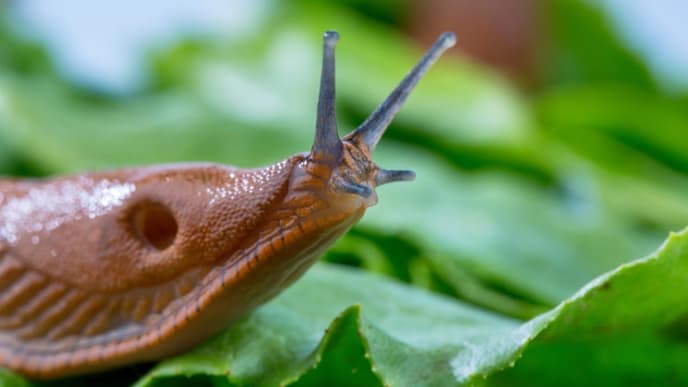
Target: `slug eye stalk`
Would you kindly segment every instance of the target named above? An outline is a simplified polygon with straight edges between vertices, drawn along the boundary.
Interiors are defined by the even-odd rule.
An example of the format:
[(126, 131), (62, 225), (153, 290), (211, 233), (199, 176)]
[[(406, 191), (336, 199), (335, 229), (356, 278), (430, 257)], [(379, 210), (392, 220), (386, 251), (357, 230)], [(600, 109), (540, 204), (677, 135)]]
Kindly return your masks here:
[[(456, 43), (455, 33), (447, 32), (441, 34), (433, 45), (391, 93), (358, 128), (340, 139), (338, 135), (335, 110), (335, 63), (334, 50), (340, 35), (334, 31), (326, 31), (323, 36), (323, 61), (316, 122), (316, 134), (310, 156), (315, 160), (329, 164), (335, 169), (345, 164), (356, 171), (341, 171), (345, 178), (339, 179), (338, 188), (344, 192), (353, 193), (366, 197), (370, 195), (374, 187), (391, 182), (412, 180), (416, 177), (414, 171), (400, 170), (387, 170), (379, 168), (372, 163), (370, 157), (384, 133), (414, 88), (433, 63), (449, 48)], [(352, 143), (360, 152), (355, 155), (350, 154), (343, 142)], [(351, 167), (357, 163), (359, 167)]]
[(342, 145), (338, 135), (335, 106), (336, 95), (335, 90), (335, 63), (334, 52), (336, 44), (339, 39), (339, 34), (334, 31), (326, 31), (323, 36), (323, 60), (316, 123), (316, 132), (312, 152), (313, 157), (321, 159), (330, 158), (336, 160), (341, 157), (342, 149)]
[(441, 34), (433, 45), (393, 91), (360, 126), (344, 138), (353, 142), (365, 144), (372, 153), (387, 128), (400, 109), (410, 93), (430, 67), (445, 51), (456, 43), (456, 37), (454, 33), (448, 32)]

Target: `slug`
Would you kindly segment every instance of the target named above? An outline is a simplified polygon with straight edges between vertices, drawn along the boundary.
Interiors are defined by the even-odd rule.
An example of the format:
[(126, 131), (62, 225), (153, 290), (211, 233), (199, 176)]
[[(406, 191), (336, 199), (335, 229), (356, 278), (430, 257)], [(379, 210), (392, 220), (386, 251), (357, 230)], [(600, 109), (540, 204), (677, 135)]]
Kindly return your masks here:
[(444, 33), (378, 108), (355, 130), (339, 139), (335, 117), (335, 86), (334, 51), (339, 35), (329, 30), (323, 36), (323, 59), (314, 142), (309, 153), (297, 154), (268, 167), (245, 170), (222, 165), (200, 163), (157, 165), (36, 180), (22, 179), (0, 179), (0, 365), (32, 379), (47, 379), (90, 373), (139, 362), (153, 361), (188, 350), (271, 298), (302, 275), (328, 247), (358, 221), (368, 207), (377, 203), (376, 187), (390, 182), (414, 180), (413, 171), (381, 169), (370, 158), (388, 125), (425, 72), (456, 39), (453, 33)]

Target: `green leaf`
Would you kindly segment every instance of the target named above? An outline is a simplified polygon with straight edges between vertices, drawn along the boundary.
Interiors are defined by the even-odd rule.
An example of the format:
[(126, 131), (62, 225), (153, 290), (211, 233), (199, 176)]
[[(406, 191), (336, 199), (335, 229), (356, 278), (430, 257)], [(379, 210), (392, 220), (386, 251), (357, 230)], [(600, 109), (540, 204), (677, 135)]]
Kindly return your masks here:
[[(525, 323), (500, 317), (451, 300), (391, 282), (380, 277), (355, 270), (321, 264), (312, 269), (304, 278), (277, 298), (213, 339), (184, 355), (162, 362), (138, 383), (137, 387), (146, 387), (170, 378), (181, 379), (203, 375), (241, 385), (268, 385), (319, 382), (336, 382), (346, 369), (355, 380), (373, 383), (375, 375), (382, 384), (425, 386), (467, 383), (488, 376), (515, 363), (522, 356), (529, 356), (529, 348), (542, 357), (542, 344), (564, 346), (581, 338), (590, 338), (589, 345), (596, 346), (596, 339), (612, 340), (619, 335), (636, 337), (634, 332), (648, 332), (673, 321), (688, 310), (684, 297), (688, 289), (688, 230), (671, 235), (665, 244), (651, 256), (622, 266), (597, 278), (552, 310)], [(333, 363), (349, 365), (338, 369), (331, 377), (318, 370)], [(662, 380), (664, 367), (657, 372), (649, 371), (645, 375), (655, 380)], [(644, 345), (662, 346), (661, 342), (651, 340)], [(676, 356), (683, 356), (685, 351), (677, 349)]]
[(688, 126), (688, 110), (685, 102), (648, 92), (633, 86), (617, 84), (608, 84), (560, 88), (549, 90), (539, 98), (537, 107), (540, 118), (546, 126), (554, 126), (556, 130), (574, 130), (581, 127), (592, 128), (618, 140), (655, 158), (677, 171), (688, 172), (688, 156), (685, 151), (688, 146), (688, 138), (681, 135)]
[(173, 92), (116, 103), (102, 104), (83, 100), (54, 82), (39, 78), (30, 81), (0, 76), (0, 98), (4, 103), (0, 105), (0, 136), (6, 136), (17, 144), (18, 152), (50, 172), (71, 172), (79, 170), (184, 160), (228, 161), (241, 166), (257, 166), (301, 151), (308, 142), (276, 128), (248, 127), (218, 115), (194, 98)]
[[(160, 376), (200, 373), (226, 375), (232, 383), (254, 385), (273, 385), (290, 381), (307, 382), (299, 377), (310, 369), (327, 365), (331, 356), (346, 357), (344, 370), (364, 374), (372, 368), (374, 375), (365, 378), (401, 385), (416, 385), (424, 381), (429, 385), (445, 385), (453, 379), (447, 363), (454, 352), (450, 348), (458, 346), (463, 338), (491, 330), (496, 331), (512, 328), (516, 321), (503, 318), (421, 291), (390, 282), (379, 277), (354, 270), (320, 264), (313, 268), (305, 277), (276, 300), (261, 308), (236, 326), (188, 354), (162, 363), (137, 385), (143, 387)], [(434, 327), (431, 331), (424, 328), (428, 324)], [(328, 373), (322, 373), (318, 378), (326, 378)], [(306, 380), (314, 376), (306, 373)], [(327, 379), (335, 381), (335, 374)]]
[(555, 197), (530, 182), (499, 172), (470, 175), (461, 174), (420, 150), (388, 145), (382, 145), (376, 158), (380, 165), (390, 168), (413, 168), (417, 173), (417, 180), (413, 184), (384, 186), (379, 189), (380, 205), (372, 208), (361, 222), (362, 226), (412, 238), (432, 261), (438, 272), (450, 282), (459, 283), (465, 279), (461, 275), (452, 280), (452, 272), (467, 271), (492, 284), (497, 284), (538, 303), (555, 305), (595, 276), (635, 257), (647, 254), (657, 242), (655, 238), (635, 231), (601, 208), (580, 208), (562, 198)]
[(549, 50), (545, 56), (548, 62), (545, 67), (549, 83), (564, 84), (606, 82), (611, 81), (636, 85), (649, 90), (657, 89), (646, 65), (624, 45), (614, 29), (608, 16), (603, 13), (601, 4), (578, 0), (555, 0), (542, 3), (547, 27)]
[(29, 382), (17, 375), (5, 369), (0, 368), (0, 385), (7, 387), (29, 387), (32, 385)]
[(569, 338), (553, 342), (543, 341), (534, 342), (526, 351), (515, 367), (496, 374), (487, 381), (489, 386), (583, 386), (599, 385), (619, 387), (633, 385), (681, 386), (688, 384), (688, 371), (685, 366), (688, 361), (688, 346), (683, 342), (652, 332), (639, 331), (623, 335), (610, 335), (606, 337)]
[(4, 71), (10, 71), (16, 74), (39, 74), (57, 79), (57, 77), (52, 65), (51, 61), (46, 52), (38, 43), (31, 41), (24, 36), (20, 36), (17, 32), (16, 23), (12, 23), (10, 12), (8, 12), (8, 7), (4, 5), (0, 9), (0, 68)]
[(11, 169), (11, 165), (13, 161), (12, 147), (10, 145), (7, 139), (2, 137), (2, 132), (0, 132), (0, 174), (5, 174)]
[[(684, 151), (688, 143), (682, 133), (688, 126), (688, 116), (684, 104), (641, 91), (637, 88), (617, 85), (562, 88), (548, 92), (538, 101), (538, 110), (542, 124), (565, 145), (565, 149), (555, 147), (549, 151), (557, 154), (560, 168), (568, 172), (570, 180), (587, 179), (594, 188), (592, 195), (600, 196), (606, 206), (639, 218), (648, 223), (659, 225), (662, 229), (682, 227), (688, 222), (688, 207), (685, 198), (688, 194), (688, 180), (684, 174), (688, 169), (688, 160)], [(650, 206), (638, 206), (639, 202), (653, 204)]]
[[(674, 320), (688, 310), (684, 297), (688, 289), (688, 230), (672, 235), (658, 251), (649, 257), (622, 266), (596, 279), (551, 311), (523, 324), (478, 310), (469, 306), (390, 282), (370, 274), (322, 265), (317, 266), (284, 294), (226, 332), (188, 354), (162, 363), (140, 382), (139, 387), (147, 386), (159, 377), (183, 374), (227, 375), (232, 383), (269, 385), (294, 381), (308, 368), (325, 366), (328, 356), (346, 357), (344, 369), (364, 373), (362, 359), (367, 359), (373, 372), (385, 385), (416, 386), (448, 385), (469, 382), (511, 365), (522, 355), (528, 357), (531, 345), (536, 353), (555, 345), (563, 348), (581, 338), (590, 338), (587, 344), (574, 344), (589, 352), (599, 338), (619, 344), (622, 337), (636, 337), (634, 332), (647, 332)], [(664, 344), (651, 337), (641, 335), (637, 343), (641, 347), (661, 348)], [(664, 366), (658, 372), (647, 370), (646, 375), (653, 378), (662, 377)], [(677, 355), (685, 356), (686, 351), (677, 349)], [(330, 320), (344, 309), (335, 320)]]

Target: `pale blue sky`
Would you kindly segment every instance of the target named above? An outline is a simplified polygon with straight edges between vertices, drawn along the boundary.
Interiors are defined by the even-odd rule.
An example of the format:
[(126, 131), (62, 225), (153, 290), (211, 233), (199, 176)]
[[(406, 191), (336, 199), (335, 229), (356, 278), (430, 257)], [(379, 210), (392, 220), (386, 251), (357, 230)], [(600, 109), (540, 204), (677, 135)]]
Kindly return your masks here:
[(629, 47), (643, 57), (653, 71), (658, 81), (667, 89), (671, 91), (688, 90), (688, 0), (603, 0), (596, 3), (607, 10), (620, 34), (624, 37)]
[[(221, 34), (225, 36), (235, 36), (253, 32), (269, 7), (269, 0), (200, 0), (192, 2), (181, 0), (151, 0), (147, 1), (125, 0), (96, 2), (88, 0), (23, 0), (14, 3), (15, 20), (33, 34), (48, 43), (61, 71), (69, 78), (110, 92), (123, 93), (133, 90), (145, 79), (143, 55), (149, 47), (166, 44), (182, 34)], [(630, 48), (644, 58), (660, 83), (669, 91), (688, 91), (688, 0), (587, 0), (606, 10)]]
[(104, 1), (76, 0), (21, 0), (13, 3), (15, 20), (22, 25), (22, 29), (48, 43), (48, 47), (62, 73), (72, 80), (115, 93), (125, 93), (134, 89), (145, 79), (144, 55), (152, 47), (168, 44), (182, 35), (211, 35), (236, 36), (250, 32), (260, 24), (259, 20), (268, 1), (257, 0), (150, 0), (146, 1), (130, 0)]

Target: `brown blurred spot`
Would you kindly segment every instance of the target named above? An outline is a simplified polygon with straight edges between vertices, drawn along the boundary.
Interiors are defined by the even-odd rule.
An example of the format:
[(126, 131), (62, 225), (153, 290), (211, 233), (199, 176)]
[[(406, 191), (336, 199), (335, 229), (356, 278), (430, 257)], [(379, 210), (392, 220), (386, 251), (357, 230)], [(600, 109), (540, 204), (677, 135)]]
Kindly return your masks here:
[(409, 22), (410, 32), (426, 45), (431, 44), (439, 33), (448, 30), (456, 32), (458, 39), (458, 49), (480, 62), (502, 71), (525, 87), (533, 87), (536, 77), (536, 61), (535, 54), (538, 25), (538, 8), (535, 0), (484, 0), (480, 1), (470, 0), (416, 0), (411, 3), (412, 10)]

